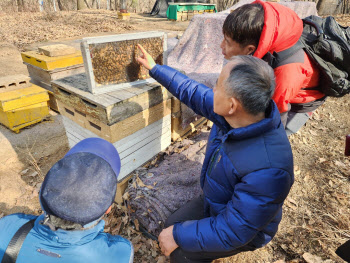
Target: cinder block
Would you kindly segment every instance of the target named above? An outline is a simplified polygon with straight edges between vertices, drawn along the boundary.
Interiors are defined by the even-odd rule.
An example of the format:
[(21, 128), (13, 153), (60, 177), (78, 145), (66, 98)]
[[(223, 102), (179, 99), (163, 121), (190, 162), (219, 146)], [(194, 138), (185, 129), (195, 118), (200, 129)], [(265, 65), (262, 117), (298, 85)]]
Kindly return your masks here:
[(13, 90), (24, 88), (28, 87), (32, 85), (30, 82), (30, 77), (26, 76), (27, 75), (17, 74), (19, 75), (14, 75), (2, 77), (0, 77), (0, 93), (7, 92)]
[(52, 57), (60, 56), (69, 55), (76, 53), (77, 51), (74, 47), (62, 44), (56, 44), (54, 45), (42, 46), (38, 48), (39, 52), (42, 53), (47, 56)]

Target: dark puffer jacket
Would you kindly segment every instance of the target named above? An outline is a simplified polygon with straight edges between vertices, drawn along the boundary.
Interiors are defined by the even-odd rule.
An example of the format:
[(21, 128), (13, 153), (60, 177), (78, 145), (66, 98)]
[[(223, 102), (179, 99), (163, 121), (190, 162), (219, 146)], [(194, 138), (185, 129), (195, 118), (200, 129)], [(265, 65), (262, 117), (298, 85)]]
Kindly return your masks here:
[(207, 218), (175, 224), (173, 232), (176, 243), (185, 251), (199, 252), (204, 251), (213, 252), (230, 251), (249, 243), (258, 248), (268, 243), (275, 234), (282, 216), (282, 205), (289, 192), (294, 180), (293, 171), (293, 160), (291, 148), (280, 119), (280, 115), (274, 102), (272, 100), (266, 114), (266, 118), (259, 122), (243, 128), (232, 129), (223, 117), (213, 113), (213, 90), (188, 78), (184, 75), (169, 67), (156, 65), (150, 72), (151, 76), (163, 85), (175, 96), (197, 113), (211, 120), (214, 124), (210, 134), (201, 175), (201, 185), (204, 195), (205, 210)]

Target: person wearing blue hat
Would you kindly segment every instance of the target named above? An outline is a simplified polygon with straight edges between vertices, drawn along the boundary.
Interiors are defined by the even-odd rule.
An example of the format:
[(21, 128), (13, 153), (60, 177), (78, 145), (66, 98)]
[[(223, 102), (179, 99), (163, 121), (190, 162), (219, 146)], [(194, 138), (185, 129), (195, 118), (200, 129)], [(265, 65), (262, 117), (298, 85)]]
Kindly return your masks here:
[(41, 206), (44, 213), (39, 216), (20, 214), (13, 214), (0, 219), (0, 257), (1, 263), (10, 262), (26, 263), (37, 262), (52, 262), (59, 261), (63, 263), (72, 262), (115, 262), (126, 263), (133, 262), (133, 247), (130, 241), (119, 236), (114, 236), (103, 232), (105, 223), (101, 218), (110, 211), (116, 194), (117, 180), (121, 166), (118, 152), (112, 144), (102, 139), (96, 138), (89, 138), (80, 142), (75, 146), (59, 161), (53, 166), (47, 174), (42, 185), (39, 196)]

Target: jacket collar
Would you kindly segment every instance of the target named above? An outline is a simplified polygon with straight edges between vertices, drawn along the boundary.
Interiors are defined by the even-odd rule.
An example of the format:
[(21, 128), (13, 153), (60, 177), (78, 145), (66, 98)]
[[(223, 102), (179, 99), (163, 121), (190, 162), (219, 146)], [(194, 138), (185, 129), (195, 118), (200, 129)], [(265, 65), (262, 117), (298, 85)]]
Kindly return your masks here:
[(227, 137), (234, 140), (238, 140), (247, 139), (252, 137), (256, 137), (269, 131), (275, 129), (277, 129), (281, 123), (280, 114), (275, 103), (271, 100), (269, 105), (265, 113), (265, 118), (259, 122), (250, 125), (245, 127), (239, 128), (233, 128), (227, 133), (226, 137)]
[(92, 228), (84, 230), (78, 230), (70, 231), (59, 229), (56, 231), (52, 231), (48, 226), (41, 224), (45, 217), (44, 214), (36, 219), (34, 226), (34, 230), (42, 236), (51, 241), (57, 243), (61, 245), (65, 245), (69, 246), (74, 244), (75, 245), (81, 245), (89, 242), (93, 240), (99, 233), (103, 232), (105, 223), (102, 219), (96, 226)]

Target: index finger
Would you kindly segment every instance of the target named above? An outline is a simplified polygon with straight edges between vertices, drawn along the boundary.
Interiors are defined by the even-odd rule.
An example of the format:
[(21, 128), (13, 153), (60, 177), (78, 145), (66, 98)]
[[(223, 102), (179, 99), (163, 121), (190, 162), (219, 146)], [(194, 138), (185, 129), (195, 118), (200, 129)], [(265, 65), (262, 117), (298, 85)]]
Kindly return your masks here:
[(147, 53), (145, 49), (139, 44), (137, 44), (138, 48), (140, 49), (143, 54)]

